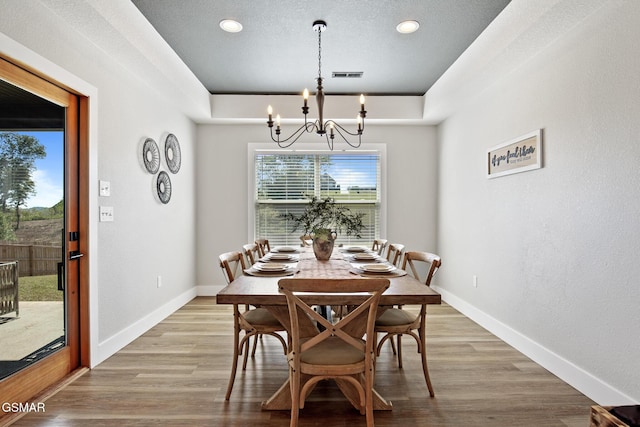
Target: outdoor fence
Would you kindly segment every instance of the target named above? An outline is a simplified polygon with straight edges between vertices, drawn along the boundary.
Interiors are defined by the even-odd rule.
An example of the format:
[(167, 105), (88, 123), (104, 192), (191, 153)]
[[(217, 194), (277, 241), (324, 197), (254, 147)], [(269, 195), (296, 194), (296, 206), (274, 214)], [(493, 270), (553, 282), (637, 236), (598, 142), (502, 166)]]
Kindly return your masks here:
[(25, 245), (0, 245), (0, 260), (6, 262), (19, 261), (19, 274), (21, 277), (28, 276), (37, 276), (57, 274), (57, 265), (62, 259), (62, 248), (53, 246)]

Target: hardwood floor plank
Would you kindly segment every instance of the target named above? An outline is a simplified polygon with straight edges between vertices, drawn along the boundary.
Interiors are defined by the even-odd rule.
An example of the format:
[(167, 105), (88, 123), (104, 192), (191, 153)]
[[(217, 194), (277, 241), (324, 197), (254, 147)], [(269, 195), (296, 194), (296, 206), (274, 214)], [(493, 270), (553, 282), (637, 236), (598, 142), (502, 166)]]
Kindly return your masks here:
[[(255, 359), (250, 359), (246, 372), (239, 369), (230, 402), (224, 399), (231, 363), (231, 348), (233, 340), (231, 307), (216, 305), (213, 297), (198, 297), (94, 369), (88, 372), (47, 400), (45, 413), (31, 413), (18, 420), (13, 426), (250, 426), (265, 427), (288, 426), (290, 411), (261, 411), (261, 403), (280, 387), (287, 377), (287, 366), (280, 344), (271, 337), (262, 337)], [(429, 398), (415, 343), (410, 337), (403, 338), (404, 369), (399, 370), (390, 348), (386, 345), (377, 361), (376, 388), (393, 403), (393, 411), (375, 411), (376, 426), (425, 425), (439, 427), (477, 426), (542, 427), (550, 426), (573, 427), (588, 425), (591, 400), (448, 306), (429, 306), (427, 339), (429, 368), (436, 395), (433, 399)], [(300, 414), (300, 425), (329, 427), (364, 426), (365, 420), (344, 398), (333, 382), (318, 384)]]

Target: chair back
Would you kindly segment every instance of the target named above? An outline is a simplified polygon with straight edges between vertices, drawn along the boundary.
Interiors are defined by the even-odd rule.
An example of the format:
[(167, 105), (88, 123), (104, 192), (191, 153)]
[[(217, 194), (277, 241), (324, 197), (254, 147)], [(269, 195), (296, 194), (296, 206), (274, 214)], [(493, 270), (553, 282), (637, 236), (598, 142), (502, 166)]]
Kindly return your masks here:
[(255, 239), (255, 243), (258, 247), (260, 257), (264, 256), (271, 251), (270, 245), (268, 239), (263, 238)]
[(246, 267), (242, 253), (236, 251), (234, 252), (230, 252), (224, 253), (219, 256), (220, 266), (227, 283), (231, 283), (235, 278), (238, 273), (238, 267), (240, 267), (239, 275), (243, 273), (243, 271)]
[(404, 250), (405, 246), (397, 243), (393, 243), (388, 246), (387, 260), (395, 266), (400, 268), (400, 263), (402, 259), (402, 254)]
[(19, 263), (17, 260), (12, 262), (0, 263), (0, 315), (9, 314), (7, 313), (15, 312), (17, 318), (19, 314)]
[(414, 263), (417, 262), (423, 262), (428, 264), (428, 270), (426, 275), (425, 284), (429, 287), (433, 277), (441, 265), (441, 259), (438, 255), (427, 252), (409, 251), (405, 253), (404, 261), (402, 267), (405, 271), (408, 264), (414, 277), (418, 280), (420, 280), (420, 278)]
[(388, 241), (385, 239), (374, 239), (372, 247), (372, 251), (376, 251), (378, 255), (383, 255), (385, 249)]
[[(382, 293), (388, 288), (390, 283), (388, 279), (320, 279), (286, 278), (279, 281), (279, 291), (286, 295), (290, 319), (290, 331), (292, 342), (290, 357), (300, 357), (300, 354), (329, 339), (339, 339), (365, 353), (367, 361), (375, 355), (375, 337), (374, 328), (378, 304)], [(321, 304), (321, 294), (335, 294), (338, 293), (345, 294), (345, 301), (353, 304), (355, 308), (334, 324), (315, 311), (312, 304)], [(322, 332), (313, 331), (317, 335), (309, 336), (309, 329), (301, 323), (310, 321), (316, 320)], [(302, 300), (303, 295), (308, 298), (312, 293), (320, 299)], [(361, 302), (362, 294), (367, 294), (366, 300)], [(367, 339), (363, 342), (362, 337), (366, 334)]]
[(243, 245), (243, 253), (248, 266), (255, 264), (257, 260), (261, 258), (259, 249), (256, 243), (249, 244)]
[(313, 240), (312, 236), (308, 235), (302, 235), (301, 237), (300, 235), (301, 245), (303, 247), (311, 247), (313, 242)]

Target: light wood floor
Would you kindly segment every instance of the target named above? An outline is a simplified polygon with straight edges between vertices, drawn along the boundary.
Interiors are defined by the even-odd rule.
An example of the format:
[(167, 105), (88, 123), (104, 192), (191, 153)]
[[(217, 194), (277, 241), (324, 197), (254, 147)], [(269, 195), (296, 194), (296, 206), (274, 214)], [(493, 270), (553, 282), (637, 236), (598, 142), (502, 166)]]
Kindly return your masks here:
[[(249, 362), (246, 372), (238, 374), (230, 402), (225, 402), (224, 397), (231, 363), (232, 327), (230, 307), (215, 304), (215, 298), (199, 297), (189, 303), (125, 348), (48, 399), (45, 413), (31, 413), (18, 420), (15, 426), (288, 426), (289, 411), (262, 411), (259, 404), (277, 389), (288, 375), (280, 344), (270, 337), (264, 337), (255, 359)], [(510, 426), (566, 426), (585, 427), (589, 425), (589, 409), (593, 402), (448, 306), (429, 306), (428, 357), (436, 398), (429, 398), (414, 342), (404, 338), (404, 369), (399, 371), (392, 357), (390, 347), (386, 347), (377, 362), (376, 388), (393, 403), (393, 411), (375, 411), (376, 426)], [(340, 427), (365, 425), (365, 419), (346, 402), (333, 384), (329, 383), (316, 388), (300, 415), (300, 426)]]

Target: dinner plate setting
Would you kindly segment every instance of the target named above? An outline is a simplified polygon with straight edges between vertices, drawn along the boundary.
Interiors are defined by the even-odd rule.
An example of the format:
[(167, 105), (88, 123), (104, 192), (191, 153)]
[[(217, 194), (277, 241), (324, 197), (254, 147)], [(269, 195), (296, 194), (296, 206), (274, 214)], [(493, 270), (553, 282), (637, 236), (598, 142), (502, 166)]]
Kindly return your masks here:
[(388, 264), (376, 263), (378, 264), (368, 264), (360, 265), (357, 267), (365, 272), (374, 273), (387, 273), (392, 271), (396, 269), (396, 267), (392, 265)]
[(352, 263), (351, 265), (352, 267), (351, 272), (357, 274), (367, 276), (372, 275), (376, 276), (385, 275), (401, 276), (406, 275), (406, 272), (388, 263), (380, 263), (358, 264)]
[(349, 256), (350, 260), (356, 262), (383, 262), (381, 261), (385, 260), (375, 253), (371, 252), (363, 252), (359, 253), (355, 253)]
[(270, 263), (256, 263), (253, 267), (258, 270), (261, 271), (283, 271), (287, 269), (287, 266), (284, 264), (276, 263), (272, 263), (268, 262)]
[(364, 253), (370, 251), (366, 248), (361, 246), (350, 246), (342, 249), (344, 252), (351, 253)]
[(250, 268), (245, 270), (245, 273), (251, 275), (255, 276), (266, 275), (285, 276), (294, 274), (298, 271), (297, 267), (297, 263), (289, 264), (273, 262), (257, 262)]
[(280, 247), (276, 247), (271, 250), (272, 253), (298, 253), (300, 252), (297, 247), (285, 246), (278, 246)]
[(276, 252), (278, 253), (268, 253), (258, 261), (265, 262), (295, 262), (299, 261), (299, 256), (295, 254), (289, 253), (282, 253)]

